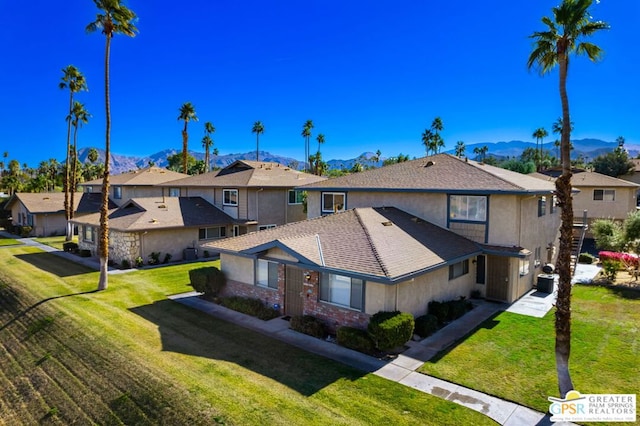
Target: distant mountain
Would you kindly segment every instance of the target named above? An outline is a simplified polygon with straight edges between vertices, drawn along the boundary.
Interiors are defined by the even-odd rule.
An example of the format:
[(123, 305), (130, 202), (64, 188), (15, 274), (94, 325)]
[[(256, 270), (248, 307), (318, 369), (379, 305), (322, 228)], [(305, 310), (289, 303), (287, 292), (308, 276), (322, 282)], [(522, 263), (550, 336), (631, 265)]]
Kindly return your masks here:
[[(182, 151), (174, 149), (166, 149), (144, 157), (111, 154), (111, 173), (116, 174), (147, 167), (152, 162), (155, 166), (164, 167), (168, 166), (167, 157)], [(514, 140), (507, 142), (494, 142), (478, 143), (466, 145), (465, 155), (471, 159), (475, 159), (474, 148), (484, 146), (488, 147), (487, 155), (503, 158), (510, 157), (519, 157), (525, 148), (536, 148), (536, 143)], [(608, 142), (597, 139), (579, 139), (572, 141), (574, 148), (570, 156), (575, 159), (581, 156), (590, 160), (613, 150), (619, 145), (615, 142)], [(385, 158), (381, 157), (376, 161), (374, 152), (365, 152), (356, 158), (348, 159), (334, 159), (327, 161), (329, 169), (343, 169), (350, 170), (356, 162), (366, 166), (381, 167)], [(255, 160), (255, 150), (245, 153), (234, 153), (215, 156), (211, 155), (212, 166), (224, 167), (238, 160)], [(260, 151), (260, 160), (278, 163), (299, 169), (303, 167), (302, 161), (289, 157), (281, 156), (264, 151)], [(624, 145), (631, 158), (635, 158), (640, 152), (640, 146), (634, 145)], [(78, 153), (80, 162), (89, 163), (87, 156), (90, 148), (81, 148)], [(557, 149), (552, 142), (543, 143), (543, 149), (556, 155)], [(191, 151), (189, 153), (198, 160), (204, 160), (204, 153)], [(104, 151), (98, 149), (99, 157), (97, 163), (104, 163)], [(455, 150), (450, 150), (446, 153), (454, 154)]]

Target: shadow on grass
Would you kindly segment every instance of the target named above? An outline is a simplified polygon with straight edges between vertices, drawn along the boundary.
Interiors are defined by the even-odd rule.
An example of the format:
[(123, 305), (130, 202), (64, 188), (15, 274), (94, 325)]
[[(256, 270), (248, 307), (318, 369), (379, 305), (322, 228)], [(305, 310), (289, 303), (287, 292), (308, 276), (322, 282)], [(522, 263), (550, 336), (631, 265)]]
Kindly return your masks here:
[[(240, 367), (237, 373), (242, 373), (243, 368), (263, 376), (268, 377), (306, 396), (311, 395), (340, 379), (355, 380), (366, 374), (338, 362), (311, 353), (238, 325), (221, 320), (170, 300), (163, 300), (148, 305), (132, 308), (132, 312), (157, 325), (160, 333), (163, 351), (167, 351), (232, 363)], [(224, 364), (212, 363), (211, 370), (213, 375), (219, 369), (225, 376), (229, 375)]]
[(477, 326), (472, 329), (462, 337), (453, 342), (447, 347), (438, 353), (433, 357), (426, 362), (432, 363), (436, 363), (459, 345), (459, 344), (464, 342), (468, 337), (472, 335), (477, 331), (481, 329), (485, 329), (490, 330), (494, 328), (501, 323), (496, 318), (497, 316), (503, 313), (503, 311), (497, 311), (490, 317)]
[(40, 252), (38, 253), (33, 253), (16, 255), (15, 257), (28, 263), (42, 270), (56, 275), (59, 277), (66, 277), (94, 272), (95, 271), (87, 267), (71, 261), (62, 257), (46, 252)]
[(623, 298), (632, 300), (636, 300), (640, 299), (640, 283), (630, 285), (612, 284), (609, 281), (599, 280), (588, 283), (580, 283), (579, 285), (587, 287), (602, 287), (607, 289), (618, 296)]

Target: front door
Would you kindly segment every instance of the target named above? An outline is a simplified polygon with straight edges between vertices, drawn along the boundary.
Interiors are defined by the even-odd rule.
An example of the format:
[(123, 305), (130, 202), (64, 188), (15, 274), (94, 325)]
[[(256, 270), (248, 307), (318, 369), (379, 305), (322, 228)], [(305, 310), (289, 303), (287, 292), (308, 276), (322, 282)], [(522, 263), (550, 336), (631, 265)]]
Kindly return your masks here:
[(285, 315), (298, 316), (303, 315), (304, 294), (303, 289), (304, 275), (302, 269), (287, 265), (285, 273)]
[(488, 255), (486, 259), (487, 274), (486, 285), (486, 299), (501, 301), (508, 301), (509, 279), (509, 257), (494, 256)]

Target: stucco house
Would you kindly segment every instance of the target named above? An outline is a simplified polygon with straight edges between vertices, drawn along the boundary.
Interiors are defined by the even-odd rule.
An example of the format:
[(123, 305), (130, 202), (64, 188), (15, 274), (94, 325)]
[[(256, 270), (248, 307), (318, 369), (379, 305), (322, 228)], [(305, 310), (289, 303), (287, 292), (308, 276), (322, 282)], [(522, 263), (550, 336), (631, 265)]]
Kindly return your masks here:
[[(64, 208), (64, 192), (52, 192), (50, 193), (14, 193), (6, 204), (5, 209), (11, 211), (12, 225), (17, 226), (28, 226), (33, 227), (30, 236), (40, 237), (60, 235), (64, 235), (66, 228), (66, 220)], [(74, 196), (74, 210), (76, 215), (82, 215), (99, 211), (100, 205), (100, 194), (85, 194), (77, 192)]]
[[(636, 211), (637, 199), (637, 192), (640, 187), (639, 184), (605, 175), (596, 172), (579, 169), (573, 169), (571, 183), (575, 191), (573, 195), (573, 207), (576, 220), (580, 221), (585, 211), (588, 223), (601, 218), (608, 218), (620, 221), (626, 219), (629, 213)], [(530, 175), (554, 184), (561, 171), (552, 169), (538, 173), (533, 173)]]
[(326, 180), (326, 178), (298, 171), (278, 163), (238, 160), (222, 169), (204, 174), (192, 176), (158, 185), (165, 189), (165, 195), (171, 195), (171, 191), (176, 191), (176, 195), (191, 197), (199, 196), (221, 209), (236, 220), (232, 235), (239, 235), (256, 230), (260, 230), (306, 219), (304, 208), (304, 193), (294, 188), (302, 185)]
[[(109, 259), (119, 265), (125, 260), (133, 266), (136, 258), (140, 257), (147, 261), (151, 253), (160, 252), (161, 261), (168, 253), (173, 260), (189, 259), (205, 255), (204, 250), (200, 250), (204, 243), (226, 237), (232, 230), (235, 220), (200, 197), (146, 197), (131, 199), (109, 213)], [(98, 256), (98, 236), (100, 214), (96, 213), (75, 218), (72, 222), (78, 226), (79, 232), (78, 243), (80, 249), (90, 250), (93, 256)]]
[(472, 267), (483, 252), (480, 245), (468, 239), (394, 207), (368, 207), (347, 210), (334, 214), (209, 243), (203, 245), (221, 253), (221, 264), (228, 280), (223, 294), (241, 295), (258, 298), (271, 305), (278, 305), (286, 315), (311, 315), (321, 319), (332, 329), (345, 325), (365, 328), (371, 315), (381, 310), (410, 312), (417, 316), (425, 314), (429, 300), (455, 300), (461, 296), (469, 297), (472, 290), (480, 288)]
[[(118, 206), (133, 198), (152, 197), (162, 197), (166, 188), (156, 186), (164, 183), (184, 178), (188, 175), (157, 167), (146, 168), (110, 176), (109, 198)], [(93, 193), (100, 193), (102, 190), (102, 178), (95, 180), (79, 183), (78, 186), (82, 192)], [(176, 188), (167, 187), (166, 190), (168, 196), (178, 196), (179, 194)]]
[(535, 285), (543, 264), (556, 261), (560, 213), (555, 204), (554, 183), (448, 154), (439, 154), (358, 173), (299, 187), (307, 192), (307, 208), (309, 219), (354, 208), (392, 206), (480, 244), (484, 251), (473, 265), (473, 275), (480, 285), (482, 296), (492, 300), (511, 302), (522, 296)]

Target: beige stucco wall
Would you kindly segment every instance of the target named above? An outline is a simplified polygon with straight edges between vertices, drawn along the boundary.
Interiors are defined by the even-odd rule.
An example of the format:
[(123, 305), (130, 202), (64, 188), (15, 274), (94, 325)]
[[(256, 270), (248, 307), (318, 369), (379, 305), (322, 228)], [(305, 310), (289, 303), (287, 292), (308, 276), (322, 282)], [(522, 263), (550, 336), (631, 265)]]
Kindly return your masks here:
[[(33, 222), (31, 236), (44, 237), (56, 235), (65, 235), (66, 221), (64, 213), (42, 213), (33, 215)], [(25, 206), (18, 200), (13, 205), (11, 209), (12, 223), (15, 225), (27, 226), (27, 216), (29, 213)]]
[[(145, 234), (141, 233), (141, 257), (147, 262), (150, 253), (155, 252), (161, 252), (160, 259), (162, 261), (166, 253), (170, 253), (173, 261), (183, 259), (183, 250), (186, 248), (193, 248), (195, 243), (195, 248), (199, 247), (198, 242), (198, 228), (180, 228), (174, 229), (151, 231)], [(198, 250), (198, 255), (202, 257), (202, 250)]]
[(250, 218), (257, 220), (259, 225), (281, 225), (286, 223), (287, 190), (281, 189), (251, 189), (248, 193), (248, 213)]
[(287, 253), (281, 249), (277, 248), (274, 248), (267, 251), (266, 256), (267, 257), (275, 259), (279, 259), (284, 260), (291, 262), (298, 262), (298, 260), (294, 257)]
[[(189, 187), (185, 188), (181, 188), (181, 195), (189, 197), (201, 197), (210, 203), (216, 206), (215, 193), (213, 188), (196, 187)], [(169, 188), (165, 188), (165, 194), (168, 194)], [(222, 204), (220, 201), (219, 208)]]
[(222, 253), (220, 258), (221, 262), (221, 269), (226, 275), (227, 279), (249, 284), (253, 284), (255, 281), (254, 259), (248, 258)]
[[(636, 210), (636, 189), (623, 187), (576, 187), (580, 192), (573, 195), (574, 216), (577, 218), (581, 217), (583, 211), (587, 210), (587, 219), (608, 218), (622, 220), (626, 219), (628, 213)], [(593, 200), (593, 193), (594, 189), (611, 189), (615, 190), (615, 201), (597, 201)]]

